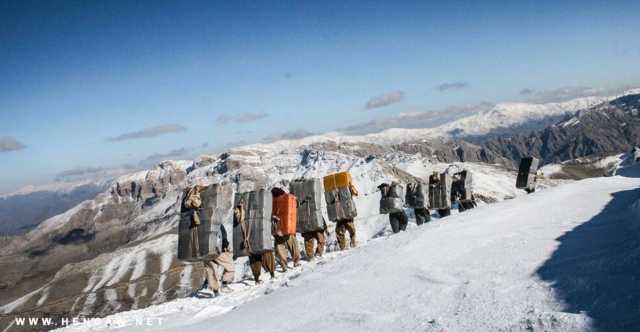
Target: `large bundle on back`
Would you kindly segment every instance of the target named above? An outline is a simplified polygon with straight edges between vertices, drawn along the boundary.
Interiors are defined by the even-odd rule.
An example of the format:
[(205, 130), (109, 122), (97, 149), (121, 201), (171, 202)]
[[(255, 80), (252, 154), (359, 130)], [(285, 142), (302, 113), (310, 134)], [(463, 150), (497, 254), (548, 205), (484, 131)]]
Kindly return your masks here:
[(521, 189), (525, 189), (531, 191), (535, 190), (536, 174), (539, 164), (539, 160), (534, 157), (523, 157), (520, 163), (517, 177), (516, 188)]
[(429, 204), (431, 208), (436, 209), (451, 209), (451, 199), (450, 201), (452, 180), (450, 175), (446, 173), (437, 174), (437, 173), (430, 176), (429, 181)]
[(274, 197), (273, 198), (272, 213), (278, 219), (277, 230), (280, 235), (290, 235), (296, 233), (297, 215), (297, 198), (292, 194), (285, 194), (287, 193)]
[(251, 254), (259, 254), (273, 249), (273, 238), (271, 232), (272, 202), (272, 196), (270, 192), (264, 189), (242, 193), (235, 194), (234, 207), (233, 244), (235, 257), (247, 256)]
[(468, 201), (472, 200), (472, 173), (466, 170), (453, 174), (451, 196), (452, 200)]
[(220, 227), (225, 216), (231, 208), (230, 200), (233, 193), (230, 185), (213, 184), (206, 187), (194, 187), (184, 192), (178, 231), (179, 236), (178, 241), (178, 259), (188, 261), (197, 261), (210, 259), (214, 258), (221, 253), (222, 245), (222, 235), (220, 232)]
[(335, 221), (355, 218), (357, 214), (356, 206), (351, 193), (352, 181), (350, 173), (346, 172), (341, 172), (324, 177), (325, 198), (327, 203), (327, 210), (329, 219)]
[(403, 212), (404, 203), (403, 199), (404, 195), (404, 191), (401, 185), (395, 182), (392, 182), (391, 185), (385, 184), (379, 186), (381, 192), (380, 209), (380, 214), (386, 214), (399, 212)]
[(421, 182), (408, 183), (405, 198), (406, 204), (410, 207), (416, 209), (425, 208), (429, 208), (429, 204), (428, 185)]
[(297, 231), (303, 233), (324, 230), (324, 222), (321, 209), (323, 188), (322, 182), (318, 179), (298, 179), (290, 182), (290, 192), (296, 196), (298, 204), (297, 219)]

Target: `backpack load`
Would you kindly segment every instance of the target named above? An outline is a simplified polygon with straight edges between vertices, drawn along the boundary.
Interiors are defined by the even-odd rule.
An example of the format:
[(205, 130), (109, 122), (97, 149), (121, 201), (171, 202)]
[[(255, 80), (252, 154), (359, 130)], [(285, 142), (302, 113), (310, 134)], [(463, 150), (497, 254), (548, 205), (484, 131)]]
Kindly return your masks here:
[(535, 191), (536, 178), (536, 174), (539, 164), (539, 160), (534, 157), (525, 157), (521, 159), (518, 172), (516, 184), (516, 188), (520, 189), (524, 189), (531, 192)]
[(321, 208), (323, 188), (322, 182), (318, 179), (297, 179), (290, 183), (289, 191), (296, 196), (298, 205), (297, 218), (297, 231), (301, 233), (320, 231), (324, 229), (324, 221)]
[(230, 185), (213, 184), (206, 187), (195, 187), (185, 191), (183, 195), (182, 204), (178, 229), (178, 248), (177, 259), (192, 262), (212, 259), (218, 256), (222, 251), (222, 237), (220, 226), (231, 207), (229, 203), (232, 193), (232, 189)]
[(429, 177), (429, 191), (428, 195), (430, 207), (434, 209), (442, 210), (451, 209), (451, 192), (452, 180), (450, 175), (446, 173), (435, 173)]
[(404, 207), (403, 199), (404, 195), (402, 186), (396, 182), (392, 182), (391, 185), (384, 184), (379, 187), (381, 191), (380, 210), (380, 214), (387, 214), (391, 213), (402, 212)]
[(410, 208), (418, 209), (422, 208), (429, 209), (429, 204), (428, 185), (421, 182), (408, 183), (405, 197), (406, 203)]
[(327, 210), (329, 219), (335, 221), (355, 218), (357, 214), (356, 206), (353, 200), (351, 191), (352, 181), (351, 176), (349, 172), (342, 172), (323, 177), (323, 181), (325, 190), (325, 199), (327, 203)]
[(267, 251), (273, 250), (273, 239), (271, 231), (272, 204), (272, 195), (270, 191), (263, 189), (242, 193), (236, 193), (234, 201), (233, 245), (234, 253), (234, 257), (240, 257), (247, 256), (251, 254), (261, 254)]
[(278, 233), (285, 235), (296, 234), (297, 214), (297, 200), (295, 195), (286, 193), (278, 196), (273, 197), (272, 212), (279, 220), (277, 226)]
[(462, 171), (454, 174), (452, 182), (452, 199), (455, 198), (459, 199), (461, 201), (468, 201), (472, 200), (472, 173), (466, 170)]

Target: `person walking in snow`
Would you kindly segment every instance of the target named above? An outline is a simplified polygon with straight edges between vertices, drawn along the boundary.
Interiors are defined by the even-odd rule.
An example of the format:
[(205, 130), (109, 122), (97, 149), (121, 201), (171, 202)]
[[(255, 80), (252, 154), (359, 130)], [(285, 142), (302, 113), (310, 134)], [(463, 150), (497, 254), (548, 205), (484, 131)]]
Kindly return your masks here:
[(397, 233), (401, 231), (406, 231), (406, 230), (408, 223), (408, 217), (404, 211), (400, 211), (402, 212), (397, 212), (389, 213), (389, 217), (390, 223), (393, 233)]
[[(324, 226), (322, 230), (306, 232), (301, 234), (304, 239), (305, 253), (308, 260), (311, 261), (315, 257), (321, 258), (323, 255), (325, 250), (326, 238), (327, 226), (325, 221)], [(315, 250), (313, 249), (315, 245)]]
[(396, 182), (384, 183), (378, 186), (381, 194), (380, 207), (380, 212), (389, 215), (389, 221), (393, 233), (397, 233), (402, 230), (405, 231), (408, 223), (408, 218), (403, 208), (404, 204), (402, 200), (401, 189), (400, 185)]
[[(270, 250), (260, 253), (254, 253), (249, 255), (249, 264), (256, 284), (261, 283), (260, 279), (262, 268), (269, 272), (272, 279), (275, 278), (275, 258), (272, 250)], [(233, 212), (234, 224), (240, 224), (244, 222), (245, 218), (245, 213), (242, 202), (235, 207)], [(248, 239), (244, 240), (248, 242)]]
[(267, 251), (260, 254), (251, 254), (249, 257), (249, 262), (252, 273), (256, 284), (260, 284), (261, 282), (260, 278), (261, 274), (261, 270), (264, 268), (270, 275), (271, 279), (275, 279), (275, 257), (273, 251)]
[[(348, 231), (350, 238), (350, 247), (354, 249), (357, 245), (356, 238), (356, 229), (353, 217), (348, 219), (342, 219), (337, 221), (335, 230), (338, 243), (340, 250), (345, 250), (347, 247), (347, 241), (346, 234)], [(351, 182), (349, 185), (349, 191), (352, 197), (358, 196), (358, 192), (355, 187)]]
[[(229, 285), (234, 280), (235, 268), (232, 253), (229, 244), (225, 227), (221, 223), (220, 229), (222, 240), (222, 253), (211, 260), (203, 262), (205, 267), (206, 275), (207, 287), (200, 292), (204, 295), (218, 296), (220, 292), (228, 293), (232, 291)], [(222, 288), (220, 285), (220, 280), (222, 280)]]
[[(271, 230), (274, 237), (274, 245), (277, 262), (281, 265), (283, 272), (287, 272), (287, 266), (288, 254), (290, 253), (293, 261), (294, 267), (300, 266), (300, 252), (297, 239), (295, 234), (282, 234), (279, 230), (278, 224), (280, 220), (276, 215), (272, 215), (272, 226)], [(272, 195), (274, 198), (285, 194), (284, 190), (276, 187), (271, 190)]]

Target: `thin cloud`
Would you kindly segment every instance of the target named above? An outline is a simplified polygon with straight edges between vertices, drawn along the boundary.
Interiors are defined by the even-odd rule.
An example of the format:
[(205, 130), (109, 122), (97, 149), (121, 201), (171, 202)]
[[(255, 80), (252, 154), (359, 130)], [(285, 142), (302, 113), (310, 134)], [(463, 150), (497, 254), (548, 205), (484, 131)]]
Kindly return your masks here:
[(390, 92), (383, 95), (377, 96), (372, 98), (366, 103), (365, 108), (366, 110), (384, 107), (393, 104), (398, 103), (404, 100), (404, 91), (396, 91)]
[(495, 105), (492, 103), (484, 102), (479, 104), (471, 105), (453, 106), (438, 110), (427, 109), (415, 106), (411, 107), (404, 112), (399, 113), (398, 115), (377, 120), (373, 120), (345, 127), (337, 130), (338, 132), (349, 135), (360, 135), (380, 132), (387, 129), (394, 128), (405, 128), (409, 129), (424, 128), (432, 128), (463, 117), (479, 112), (491, 109)]
[(0, 152), (7, 152), (19, 150), (27, 148), (25, 147), (27, 146), (17, 141), (15, 138), (11, 137), (1, 137), (0, 140)]
[(469, 84), (466, 82), (461, 82), (446, 82), (439, 85), (436, 88), (438, 91), (443, 92), (458, 90), (464, 89), (469, 87)]
[(243, 146), (249, 144), (246, 140), (236, 140), (238, 141), (233, 141), (225, 143), (223, 146), (224, 149), (230, 149), (236, 147)]
[(280, 140), (284, 140), (297, 139), (304, 138), (310, 136), (315, 135), (315, 133), (302, 129), (298, 129), (296, 130), (289, 131), (279, 134), (275, 135), (271, 135), (264, 138), (262, 139), (266, 142), (272, 142)]
[(92, 167), (81, 167), (68, 170), (60, 172), (55, 175), (55, 181), (69, 181), (92, 180), (104, 179), (113, 178), (119, 175), (130, 172), (134, 166), (124, 165), (118, 168)]
[(556, 102), (564, 101), (577, 98), (591, 96), (601, 96), (610, 93), (608, 90), (586, 86), (569, 86), (549, 90), (537, 91), (529, 95), (530, 96), (529, 101), (541, 103)]
[(92, 174), (101, 173), (107, 170), (109, 170), (108, 169), (101, 167), (87, 167), (85, 168), (78, 168), (64, 171), (60, 172), (55, 176), (57, 180), (61, 179), (71, 177), (83, 176)]
[(230, 114), (220, 114), (216, 119), (217, 124), (240, 123), (248, 123), (258, 121), (268, 117), (270, 114), (263, 112), (240, 112), (242, 113)]
[(530, 95), (534, 93), (535, 91), (533, 89), (527, 88), (522, 88), (524, 89), (520, 90), (519, 94), (522, 95)]
[(116, 137), (108, 138), (108, 142), (116, 142), (128, 140), (132, 140), (145, 138), (149, 138), (172, 133), (184, 132), (188, 129), (178, 124), (167, 124), (163, 125), (147, 128), (137, 131), (122, 134)]

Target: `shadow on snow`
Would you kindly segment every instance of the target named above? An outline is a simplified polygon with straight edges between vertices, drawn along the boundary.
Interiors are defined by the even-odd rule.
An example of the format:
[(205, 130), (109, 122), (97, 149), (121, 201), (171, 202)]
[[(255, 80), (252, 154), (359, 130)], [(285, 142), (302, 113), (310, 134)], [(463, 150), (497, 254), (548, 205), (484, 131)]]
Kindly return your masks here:
[(600, 213), (587, 222), (566, 233), (557, 239), (560, 243), (559, 247), (547, 261), (536, 272), (543, 280), (551, 282), (557, 294), (566, 304), (565, 311), (573, 313), (584, 311), (592, 318), (594, 326), (597, 330), (614, 331), (640, 331), (640, 220), (636, 220), (631, 210), (632, 203), (640, 199), (640, 188), (613, 193), (611, 200)]

